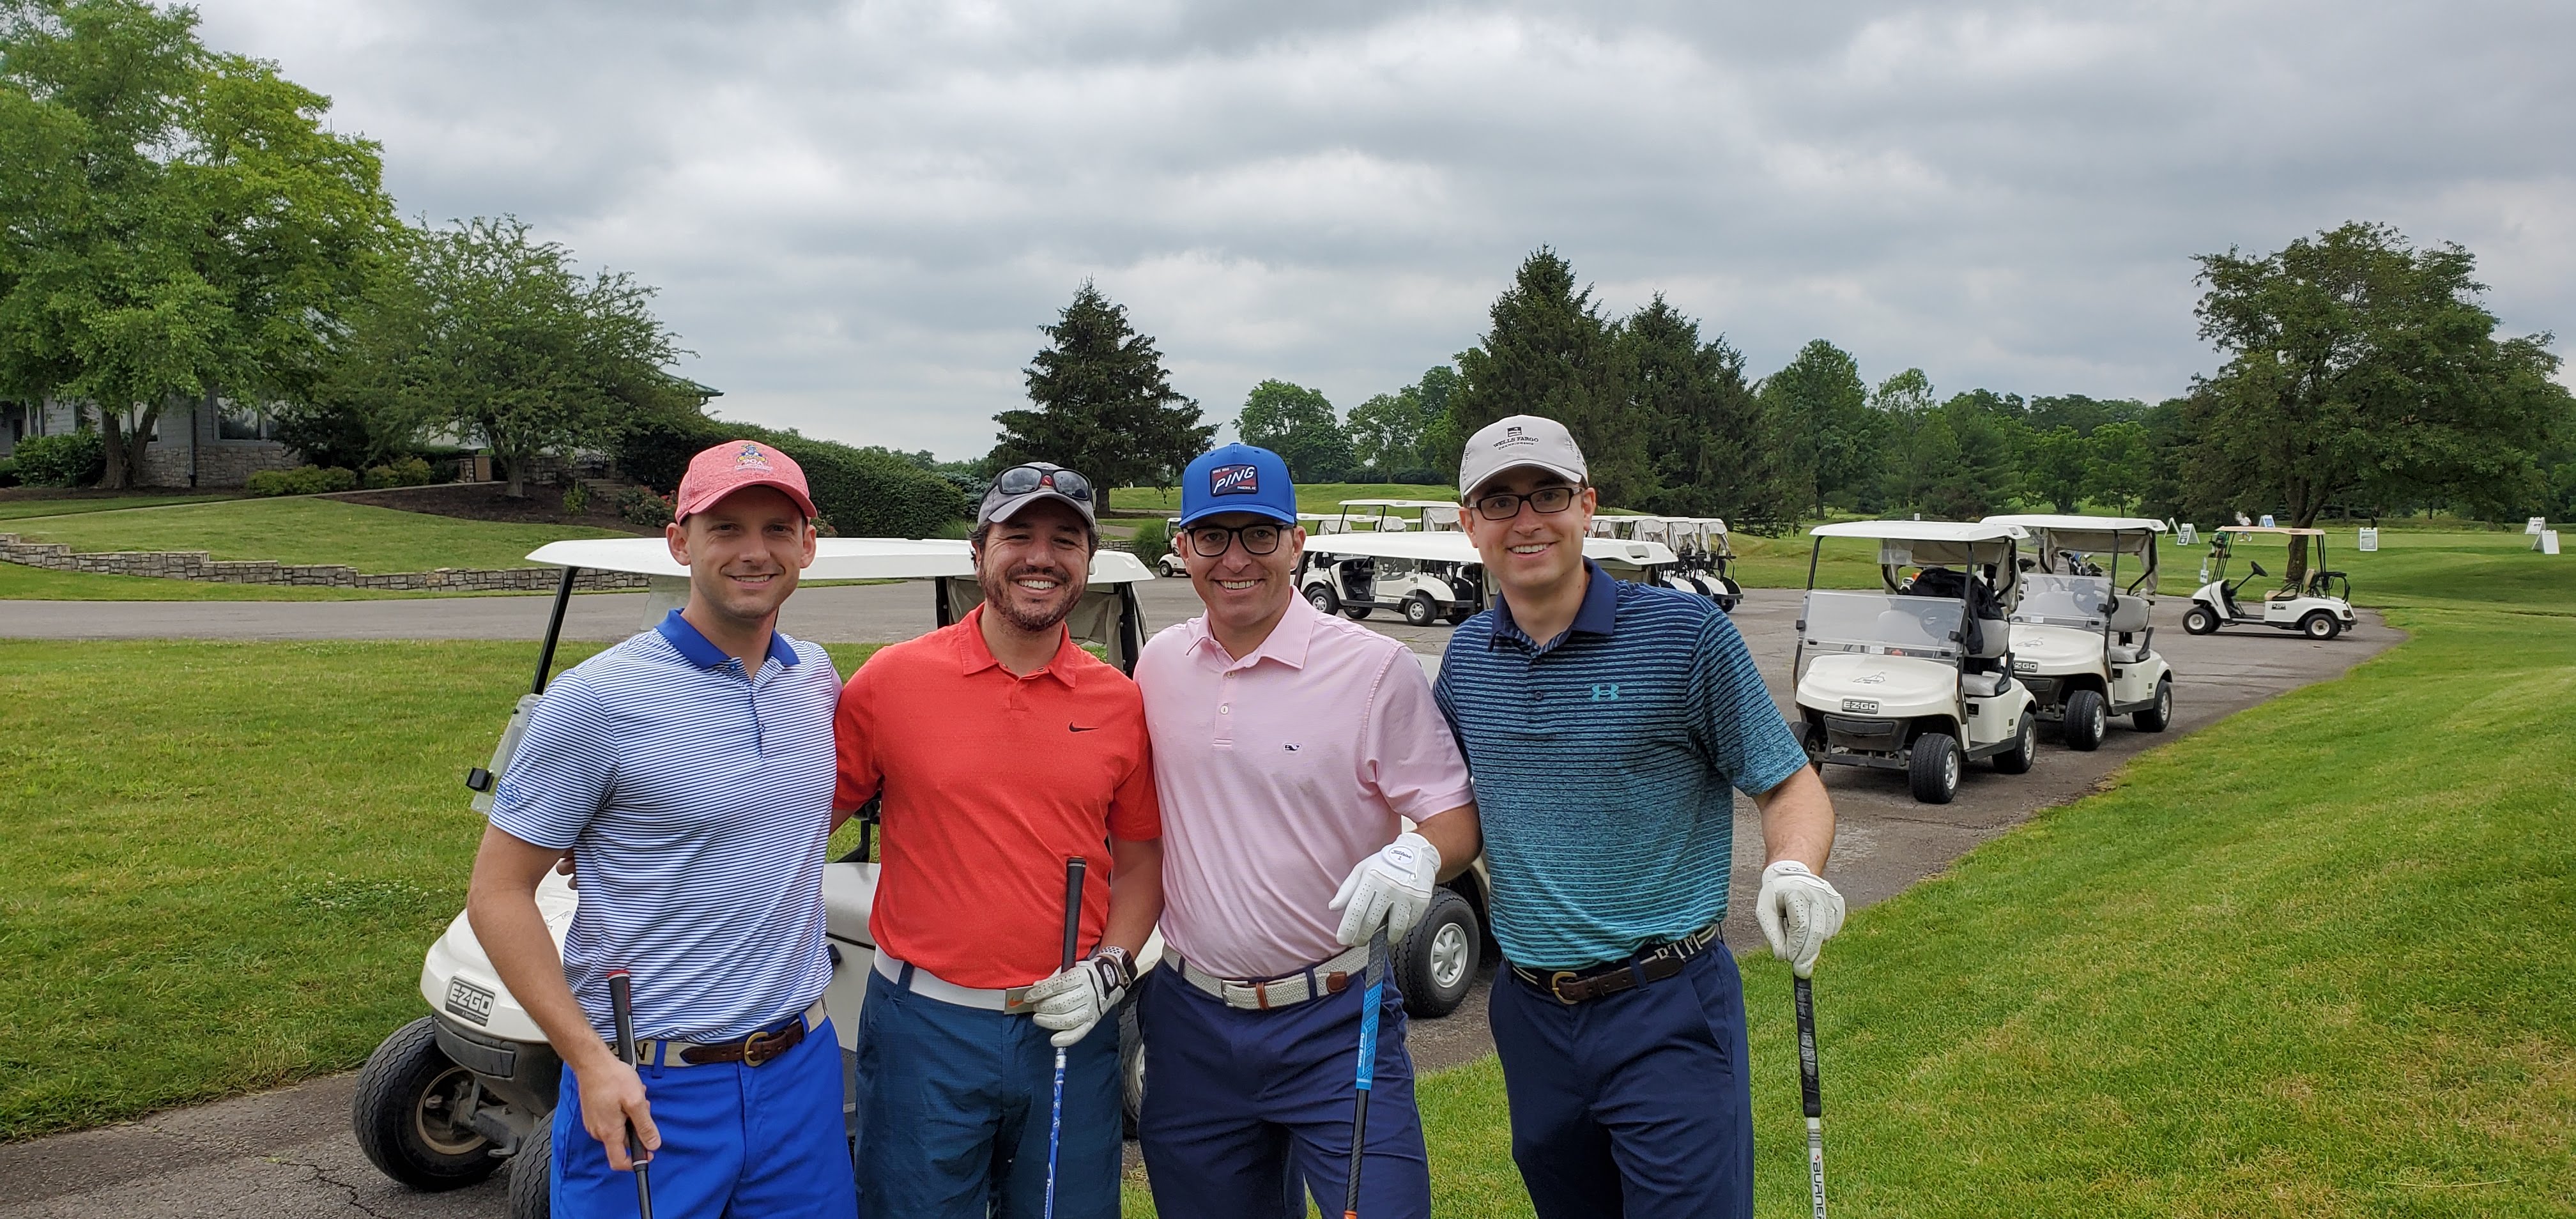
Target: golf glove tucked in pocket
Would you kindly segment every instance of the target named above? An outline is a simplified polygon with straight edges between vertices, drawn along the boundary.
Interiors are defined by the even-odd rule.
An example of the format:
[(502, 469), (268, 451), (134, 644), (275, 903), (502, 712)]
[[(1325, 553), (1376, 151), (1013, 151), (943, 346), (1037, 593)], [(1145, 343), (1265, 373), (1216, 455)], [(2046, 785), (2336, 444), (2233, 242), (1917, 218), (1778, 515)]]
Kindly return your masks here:
[(1354, 946), (1367, 942), (1377, 926), (1383, 922), (1389, 942), (1400, 942), (1425, 913), (1433, 897), (1442, 860), (1437, 849), (1418, 833), (1402, 832), (1395, 841), (1355, 866), (1327, 907), (1343, 914), (1336, 936), (1343, 945)]
[(1793, 970), (1800, 977), (1810, 976), (1823, 943), (1839, 931), (1846, 915), (1844, 900), (1835, 888), (1796, 860), (1780, 860), (1766, 867), (1756, 907), (1757, 919), (1775, 956), (1792, 964)]

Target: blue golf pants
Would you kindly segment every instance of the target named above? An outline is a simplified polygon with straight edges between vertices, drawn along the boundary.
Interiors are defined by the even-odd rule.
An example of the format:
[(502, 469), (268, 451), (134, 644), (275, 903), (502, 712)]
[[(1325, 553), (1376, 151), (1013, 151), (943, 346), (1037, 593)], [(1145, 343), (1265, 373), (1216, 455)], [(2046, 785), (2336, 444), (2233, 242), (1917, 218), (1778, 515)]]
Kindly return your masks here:
[[(787, 1053), (753, 1068), (736, 1063), (665, 1067), (646, 1064), (638, 1068), (662, 1145), (647, 1165), (656, 1219), (850, 1219), (857, 1214), (852, 1169), (844, 1128), (842, 1058), (828, 1018)], [(565, 1069), (553, 1118), (553, 1156), (550, 1174), (553, 1214), (570, 1219), (637, 1216), (639, 1210), (634, 1174), (611, 1170), (604, 1147), (583, 1126), (578, 1083), (570, 1068)]]
[[(1307, 1215), (1304, 1194), (1311, 1190), (1323, 1214), (1340, 1214), (1346, 1190), (1363, 991), (1357, 984), (1340, 994), (1268, 1012), (1233, 1010), (1164, 967), (1145, 974), (1137, 1003), (1147, 1062), (1139, 1137), (1157, 1210), (1161, 1215), (1256, 1219)], [(1360, 1212), (1372, 1219), (1422, 1219), (1430, 1214), (1429, 1175), (1400, 996), (1390, 979), (1383, 994), (1364, 1156)]]
[[(1054, 1059), (1049, 1033), (1026, 1016), (965, 1007), (909, 992), (872, 969), (862, 1016), (857, 1068), (861, 1126), (857, 1149), (864, 1213), (885, 1219), (1030, 1219), (1044, 1214)], [(1117, 1020), (1106, 1017), (1067, 1053), (1054, 1214), (1061, 1219), (1116, 1219), (1119, 1209), (1121, 1121), (1117, 1077)]]
[(1734, 960), (1721, 943), (1687, 961), (1682, 973), (1607, 997), (1569, 1006), (1499, 970), (1489, 1011), (1509, 1101), (1514, 1157), (1540, 1219), (1672, 1219), (1753, 1214), (1751, 1110), (1741, 982)]

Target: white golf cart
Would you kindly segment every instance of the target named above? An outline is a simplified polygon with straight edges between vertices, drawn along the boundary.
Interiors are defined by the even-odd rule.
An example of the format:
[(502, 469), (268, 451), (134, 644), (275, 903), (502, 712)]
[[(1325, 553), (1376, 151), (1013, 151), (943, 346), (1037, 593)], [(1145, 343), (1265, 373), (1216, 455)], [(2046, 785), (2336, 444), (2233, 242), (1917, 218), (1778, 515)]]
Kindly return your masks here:
[(1667, 585), (1715, 599), (1722, 611), (1730, 614), (1742, 599), (1742, 589), (1731, 576), (1732, 553), (1726, 524), (1722, 518), (1652, 517), (1639, 519), (1631, 534), (1638, 540), (1662, 543), (1675, 553), (1677, 563), (1663, 575)]
[[(2315, 641), (2330, 641), (2357, 623), (2350, 601), (2347, 573), (2327, 569), (2324, 530), (2248, 525), (2223, 525), (2214, 531), (2200, 570), (2201, 587), (2195, 591), (2182, 623), (2187, 633), (2208, 636), (2224, 625), (2260, 625), (2296, 631)], [(2307, 574), (2298, 588), (2286, 583), (2265, 593), (2259, 602), (2248, 604), (2241, 595), (2247, 582), (2270, 574), (2249, 555), (2246, 574), (2231, 584), (2225, 574), (2235, 551), (2265, 537), (2287, 538), (2287, 546), (2305, 549)]]
[(1163, 554), (1157, 557), (1155, 564), (1156, 574), (1162, 578), (1186, 578), (1186, 570), (1181, 550), (1185, 543), (1183, 534), (1179, 526), (1179, 517), (1166, 518), (1165, 527), (1168, 544)]
[(2162, 732), (2172, 720), (2171, 666), (2152, 647), (2151, 613), (2158, 581), (2158, 543), (2167, 526), (2154, 519), (2063, 515), (2005, 515), (1985, 517), (1985, 522), (2019, 525), (2037, 542), (2038, 558), (2021, 576), (2022, 590), (2010, 621), (2015, 675), (2039, 700), (2041, 718), (2058, 720), (2065, 745), (2082, 752), (2099, 748), (2111, 716), (2128, 715), (2139, 731)]
[[(432, 1012), (397, 1030), (378, 1047), (360, 1074), (352, 1118), (360, 1149), (386, 1175), (420, 1190), (442, 1190), (472, 1184), (507, 1164), (511, 1219), (540, 1219), (548, 1213), (550, 1122), (562, 1066), (543, 1033), (504, 987), (461, 912), (427, 953), (419, 987)], [(640, 630), (686, 600), (687, 576), (658, 537), (554, 542), (530, 554), (531, 561), (564, 568), (539, 654), (532, 692), (519, 700), (490, 762), (466, 775), (476, 811), (486, 812), (530, 714), (546, 687), (575, 578), (582, 569), (636, 573), (653, 580)], [(878, 870), (871, 857), (873, 807), (863, 812), (860, 846), (826, 866), (823, 885), (834, 974), (825, 994), (843, 1053), (847, 1118), (855, 1135), (855, 1047), (865, 980), (874, 960), (867, 922)], [(806, 580), (928, 580), (937, 623), (953, 623), (982, 599), (964, 541), (823, 538)], [(1130, 671), (1146, 635), (1134, 584), (1153, 578), (1139, 559), (1105, 549), (1096, 555), (1088, 593), (1067, 623), (1075, 638)], [(551, 872), (538, 889), (537, 903), (559, 945), (579, 899), (566, 878)], [(1130, 1012), (1119, 1030), (1130, 1107), (1140, 1094), (1142, 1059)], [(1159, 962), (1160, 937), (1148, 944), (1139, 968)]]
[[(1920, 521), (1870, 521), (1822, 525), (1809, 531), (1817, 539), (1792, 668), (1802, 741), (1812, 762), (1905, 771), (1916, 800), (1941, 805), (1955, 797), (1965, 761), (1989, 757), (2000, 774), (2028, 772), (2036, 754), (2037, 699), (2012, 674), (2010, 615), (2018, 589), (2019, 525)], [(1882, 591), (1818, 590), (1813, 582), (1824, 538), (1867, 538), (1879, 542)]]
[[(1397, 610), (1411, 626), (1427, 626), (1444, 619), (1454, 626), (1490, 604), (1492, 595), (1479, 552), (1465, 533), (1451, 529), (1421, 533), (1339, 534), (1323, 539), (1310, 538), (1297, 573), (1299, 591), (1317, 610), (1363, 620), (1379, 607)], [(1670, 548), (1660, 543), (1586, 537), (1583, 553), (1617, 576), (1639, 582), (1669, 585), (1678, 560)]]
[(1340, 515), (1327, 519), (1319, 532), (1338, 534), (1345, 533), (1456, 531), (1459, 527), (1459, 504), (1448, 501), (1398, 499), (1354, 499), (1339, 501)]

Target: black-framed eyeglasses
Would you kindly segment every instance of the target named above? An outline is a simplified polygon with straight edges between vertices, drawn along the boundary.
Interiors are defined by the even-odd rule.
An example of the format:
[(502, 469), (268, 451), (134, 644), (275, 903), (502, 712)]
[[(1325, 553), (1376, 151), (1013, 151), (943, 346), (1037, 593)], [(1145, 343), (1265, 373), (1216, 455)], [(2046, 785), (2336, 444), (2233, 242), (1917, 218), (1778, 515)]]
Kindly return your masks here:
[(1552, 514), (1564, 511), (1572, 504), (1577, 492), (1576, 488), (1559, 485), (1540, 488), (1528, 494), (1499, 493), (1482, 497), (1473, 502), (1479, 516), (1490, 521), (1505, 521), (1516, 517), (1525, 500), (1536, 513)]
[(1222, 557), (1239, 536), (1247, 553), (1256, 556), (1265, 556), (1276, 552), (1285, 533), (1284, 527), (1273, 523), (1255, 523), (1236, 527), (1226, 527), (1209, 525), (1193, 527), (1185, 530), (1192, 547), (1199, 556), (1207, 558)]
[(1052, 490), (1077, 501), (1090, 502), (1093, 495), (1092, 486), (1083, 476), (1071, 470), (1030, 465), (1023, 465), (1006, 469), (996, 476), (994, 487), (1005, 495), (1023, 495), (1043, 489)]

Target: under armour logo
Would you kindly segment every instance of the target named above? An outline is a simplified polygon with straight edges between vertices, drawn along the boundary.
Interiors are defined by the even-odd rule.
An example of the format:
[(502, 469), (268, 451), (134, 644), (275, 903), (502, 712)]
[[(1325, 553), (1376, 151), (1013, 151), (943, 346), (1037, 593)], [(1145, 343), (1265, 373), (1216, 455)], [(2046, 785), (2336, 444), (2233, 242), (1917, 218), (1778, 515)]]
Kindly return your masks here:
[(1597, 702), (1604, 701), (1616, 701), (1619, 697), (1619, 687), (1617, 683), (1593, 684), (1591, 690), (1591, 701)]
[(1301, 746), (1296, 743), (1286, 743), (1282, 746), (1286, 752), (1296, 752), (1300, 750)]

